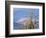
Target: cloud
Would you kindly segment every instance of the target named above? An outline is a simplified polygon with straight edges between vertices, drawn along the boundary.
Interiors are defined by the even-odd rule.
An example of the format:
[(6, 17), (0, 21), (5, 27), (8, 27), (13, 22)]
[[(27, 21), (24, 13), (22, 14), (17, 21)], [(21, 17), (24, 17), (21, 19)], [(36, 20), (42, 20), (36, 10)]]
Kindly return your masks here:
[(23, 18), (22, 18), (15, 22), (19, 23), (24, 21), (25, 20), (29, 20), (31, 18), (25, 18), (27, 17)]

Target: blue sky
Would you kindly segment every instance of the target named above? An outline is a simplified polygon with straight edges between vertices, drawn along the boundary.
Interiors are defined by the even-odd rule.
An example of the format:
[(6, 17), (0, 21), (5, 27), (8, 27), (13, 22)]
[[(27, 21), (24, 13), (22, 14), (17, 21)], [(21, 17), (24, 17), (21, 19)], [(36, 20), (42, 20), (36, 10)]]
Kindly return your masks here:
[[(16, 21), (22, 18), (27, 17), (32, 15), (29, 13), (33, 13), (33, 18), (36, 18), (34, 16), (40, 15), (39, 14), (39, 9), (35, 9), (23, 8), (14, 8), (13, 11), (13, 16), (14, 18), (12, 19), (16, 19), (13, 21)], [(30, 16), (30, 18), (31, 18), (31, 17)]]

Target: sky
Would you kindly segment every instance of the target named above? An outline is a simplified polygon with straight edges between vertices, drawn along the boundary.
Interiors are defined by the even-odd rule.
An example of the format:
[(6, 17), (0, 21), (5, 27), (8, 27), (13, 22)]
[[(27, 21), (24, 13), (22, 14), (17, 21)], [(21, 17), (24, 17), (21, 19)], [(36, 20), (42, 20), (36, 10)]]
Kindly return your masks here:
[(15, 18), (13, 18), (15, 22), (20, 19), (26, 17), (32, 18), (28, 16), (31, 16), (31, 13), (33, 13), (33, 18), (36, 18), (34, 17), (39, 15), (39, 9), (35, 9), (23, 8), (14, 8), (13, 11), (13, 17)]

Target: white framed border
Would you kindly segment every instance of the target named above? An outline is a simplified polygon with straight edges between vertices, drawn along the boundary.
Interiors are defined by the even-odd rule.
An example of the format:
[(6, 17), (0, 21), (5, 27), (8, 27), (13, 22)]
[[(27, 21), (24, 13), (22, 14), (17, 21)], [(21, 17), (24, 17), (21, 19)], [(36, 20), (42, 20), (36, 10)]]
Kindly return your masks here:
[[(32, 33), (38, 33), (42, 32), (42, 6), (37, 6), (25, 5), (10, 5), (10, 34), (21, 34)], [(13, 30), (13, 8), (27, 8), (31, 9), (31, 8), (35, 9), (39, 9), (39, 29), (33, 29), (21, 30)]]

